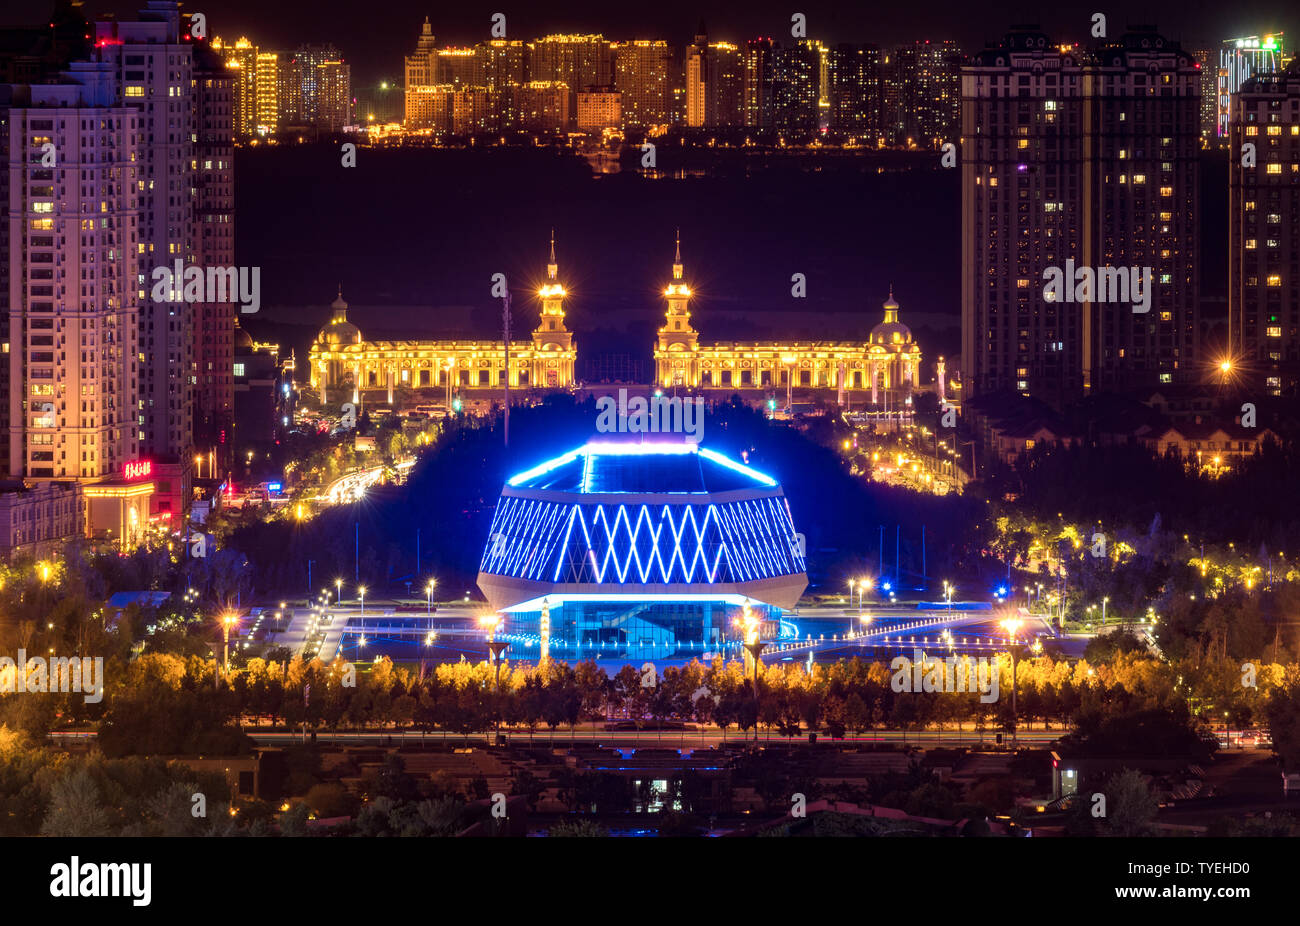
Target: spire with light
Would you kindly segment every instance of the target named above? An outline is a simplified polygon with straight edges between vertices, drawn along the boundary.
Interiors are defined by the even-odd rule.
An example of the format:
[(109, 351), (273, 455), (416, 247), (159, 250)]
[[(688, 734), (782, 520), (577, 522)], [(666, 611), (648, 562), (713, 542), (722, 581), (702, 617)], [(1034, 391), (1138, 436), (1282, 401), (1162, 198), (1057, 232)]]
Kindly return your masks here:
[(547, 267), (547, 282), (540, 287), (538, 292), (543, 301), (543, 314), (563, 314), (560, 301), (566, 294), (564, 287), (558, 280), (558, 266), (555, 254), (555, 239), (554, 232), (552, 228), (551, 236), (549, 261)]
[[(670, 314), (685, 314), (685, 300), (691, 296), (690, 287), (684, 283), (684, 268), (681, 257), (680, 242), (680, 230), (677, 231), (675, 256), (672, 268), (672, 281), (665, 290), (665, 295), (669, 298), (670, 306), (669, 310)], [(676, 310), (674, 302), (681, 301), (680, 311)]]

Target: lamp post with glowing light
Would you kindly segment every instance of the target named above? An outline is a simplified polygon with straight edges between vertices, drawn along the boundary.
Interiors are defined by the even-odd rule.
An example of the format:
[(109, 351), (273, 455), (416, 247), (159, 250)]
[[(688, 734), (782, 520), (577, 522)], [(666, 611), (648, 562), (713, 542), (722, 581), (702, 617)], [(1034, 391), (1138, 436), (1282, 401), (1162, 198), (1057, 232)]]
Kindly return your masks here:
[(759, 639), (760, 622), (753, 614), (747, 598), (744, 603), (740, 622), (744, 638), (743, 646), (753, 663), (753, 683), (755, 710), (755, 743), (758, 738), (758, 687), (759, 673), (758, 669), (762, 651), (766, 648), (766, 644)]
[(362, 628), (364, 631), (365, 623), (364, 601), (366, 592), (365, 586), (359, 586), (358, 589), (360, 615)]
[(1012, 659), (1012, 740), (1014, 746), (1017, 742), (1018, 718), (1016, 673), (1017, 659), (1017, 645), (1016, 635), (1022, 624), (1018, 618), (1009, 618), (1002, 621), (1002, 625), (1009, 635), (1010, 641), (1009, 651)]
[[(500, 616), (496, 614), (484, 614), (479, 619), (479, 623), (488, 633), (487, 645), (491, 659), (494, 665), (494, 692), (499, 695), (500, 685), (500, 672), (501, 660), (508, 647), (508, 641), (495, 641), (495, 630), (500, 621)], [(495, 735), (499, 737), (500, 721), (499, 714), (495, 711), (496, 716), (495, 723)]]
[(431, 617), (431, 605), (432, 595), (436, 584), (436, 580), (430, 579), (426, 588), (427, 596), (427, 615)]
[[(232, 611), (224, 611), (220, 617), (223, 631), (223, 661), (225, 674), (229, 676), (229, 635), (231, 627), (238, 622), (238, 615)], [(214, 690), (219, 690), (219, 679), (222, 673), (214, 670)]]
[(336, 601), (340, 606), (343, 602), (341, 595), (341, 588), (344, 581), (340, 578), (336, 578), (335, 582), (336, 590)]

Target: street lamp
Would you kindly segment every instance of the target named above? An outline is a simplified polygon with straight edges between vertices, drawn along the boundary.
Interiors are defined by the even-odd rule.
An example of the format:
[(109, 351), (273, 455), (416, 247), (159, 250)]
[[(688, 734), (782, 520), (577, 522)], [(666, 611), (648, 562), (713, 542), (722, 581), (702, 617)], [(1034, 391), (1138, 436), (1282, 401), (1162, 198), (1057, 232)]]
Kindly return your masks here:
[(427, 596), (427, 612), (428, 616), (431, 616), (431, 602), (432, 596), (436, 582), (436, 580), (430, 579), (426, 588)]
[[(488, 650), (495, 667), (494, 676), (494, 690), (499, 696), (500, 684), (500, 671), (501, 659), (508, 647), (508, 641), (495, 641), (495, 630), (500, 621), (500, 616), (496, 614), (484, 614), (479, 617), (480, 626), (488, 632)], [(499, 737), (500, 720), (498, 712), (496, 719), (495, 728), (495, 736)]]
[(365, 586), (359, 586), (358, 589), (360, 613), (363, 629), (365, 625), (364, 622), (365, 617), (364, 606), (364, 602), (366, 591)]
[(340, 605), (342, 604), (341, 589), (343, 582), (342, 578), (336, 578), (335, 582), (336, 588), (336, 600)]
[(1102, 625), (1104, 626), (1106, 622), (1106, 606), (1108, 602), (1108, 597), (1103, 597), (1102, 612)]
[(759, 664), (762, 652), (766, 645), (760, 638), (761, 622), (754, 616), (748, 599), (743, 603), (742, 616), (740, 622), (743, 633), (743, 645), (753, 662), (754, 679), (753, 688), (756, 712), (755, 727), (755, 743), (758, 738), (758, 724), (757, 719)]
[(238, 614), (232, 611), (227, 611), (222, 616), (224, 654), (223, 658), (225, 674), (229, 675), (229, 638), (230, 628), (238, 622)]
[(1016, 656), (1016, 635), (1022, 623), (1018, 618), (1009, 618), (1002, 621), (1002, 625), (1007, 631), (1010, 637), (1009, 651), (1011, 656), (1013, 673), (1012, 697), (1013, 727), (1012, 733), (1014, 746), (1017, 741), (1018, 719), (1016, 674)]

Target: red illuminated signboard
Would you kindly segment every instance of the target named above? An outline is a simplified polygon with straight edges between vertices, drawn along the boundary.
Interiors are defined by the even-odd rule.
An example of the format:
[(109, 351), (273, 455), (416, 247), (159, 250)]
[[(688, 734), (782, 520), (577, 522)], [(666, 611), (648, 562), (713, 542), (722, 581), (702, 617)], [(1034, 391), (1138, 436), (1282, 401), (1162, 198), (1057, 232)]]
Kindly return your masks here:
[(151, 474), (152, 470), (152, 462), (145, 460), (143, 461), (137, 461), (127, 462), (124, 466), (123, 474), (125, 479), (131, 480), (148, 478)]

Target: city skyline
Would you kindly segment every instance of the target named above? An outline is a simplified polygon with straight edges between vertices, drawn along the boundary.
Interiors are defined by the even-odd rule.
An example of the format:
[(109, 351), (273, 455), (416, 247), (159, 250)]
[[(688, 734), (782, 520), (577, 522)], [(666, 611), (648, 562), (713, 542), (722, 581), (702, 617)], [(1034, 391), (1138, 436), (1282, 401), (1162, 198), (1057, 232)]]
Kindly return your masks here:
[[(315, 17), (308, 18), (249, 0), (232, 0), (209, 14), (210, 34), (244, 33), (274, 47), (294, 47), (305, 42), (335, 42), (358, 70), (358, 86), (399, 78), (407, 38), (428, 15), (444, 44), (467, 46), (490, 38), (490, 18), (500, 7), (465, 5), (437, 9), (409, 0), (374, 9), (340, 2), (322, 5)], [(1046, 8), (1029, 4), (992, 13), (958, 2), (929, 3), (923, 14), (907, 7), (864, 8), (835, 1), (798, 6), (808, 19), (808, 37), (832, 43), (847, 42), (895, 45), (922, 39), (954, 39), (969, 55), (999, 40), (1009, 24), (1032, 23), (1062, 41), (1086, 41), (1094, 6), (1075, 1)], [(715, 39), (739, 42), (764, 35), (778, 40), (788, 36), (792, 8), (758, 5), (744, 9), (673, 0), (652, 5), (616, 8), (592, 1), (552, 5), (544, 13), (528, 8), (500, 10), (507, 14), (508, 38), (529, 41), (547, 34), (596, 32), (612, 39), (662, 39), (681, 48), (689, 44), (701, 19)], [(1160, 0), (1133, 12), (1117, 10), (1112, 13), (1111, 32), (1141, 23), (1154, 25), (1187, 47), (1213, 47), (1230, 36), (1282, 31), (1300, 37), (1300, 17), (1261, 0), (1229, 5), (1207, 4), (1197, 8), (1167, 0)], [(116, 0), (98, 7), (126, 19), (136, 10), (133, 0)], [(16, 11), (0, 18), (0, 25), (23, 25)], [(940, 35), (933, 23), (944, 22)]]

